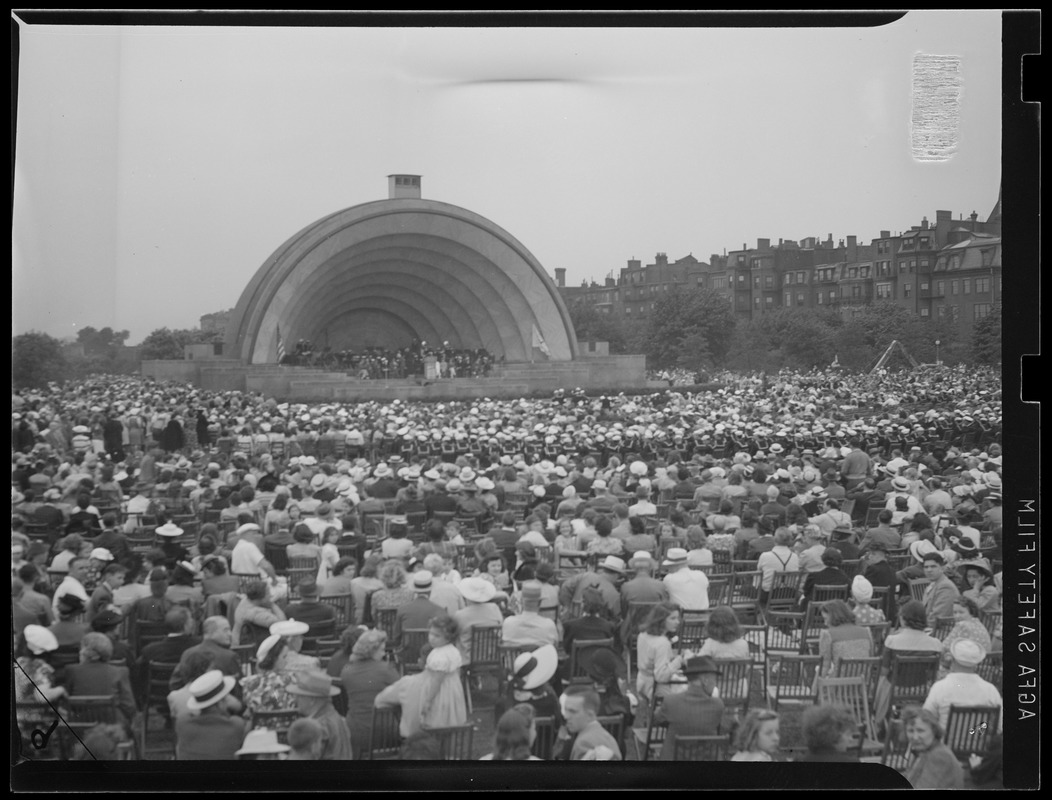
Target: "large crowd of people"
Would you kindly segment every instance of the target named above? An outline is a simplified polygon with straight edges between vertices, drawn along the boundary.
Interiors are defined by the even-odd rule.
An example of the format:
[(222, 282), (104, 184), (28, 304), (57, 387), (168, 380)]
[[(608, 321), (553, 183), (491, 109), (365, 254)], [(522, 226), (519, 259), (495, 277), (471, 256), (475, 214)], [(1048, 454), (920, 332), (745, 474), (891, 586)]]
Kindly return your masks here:
[(426, 341), (415, 340), (408, 346), (399, 348), (368, 347), (361, 350), (337, 350), (327, 345), (319, 348), (309, 340), (299, 340), (291, 351), (286, 352), (280, 363), (284, 365), (313, 367), (319, 369), (344, 371), (360, 380), (399, 379), (426, 375), (425, 365), (428, 359), (434, 359), (436, 378), (487, 377), (496, 361), (486, 348), (471, 349), (450, 347), (447, 341), (437, 347), (429, 346)]
[[(68, 704), (75, 722), (80, 695), (112, 696), (112, 719), (57, 740), (63, 758), (323, 759), (479, 757), (456, 744), (478, 701), (494, 698), (493, 760), (690, 759), (848, 761), (899, 753), (912, 785), (951, 788), (994, 772), (1000, 746), (997, 726), (964, 760), (945, 744), (952, 704), (1000, 706), (1001, 415), (999, 377), (986, 369), (944, 368), (928, 372), (852, 375), (835, 370), (725, 377), (722, 390), (591, 397), (577, 391), (546, 399), (303, 404), (129, 377), (108, 377), (14, 394), (12, 433), (12, 582), (19, 728), (28, 737), (44, 705)], [(803, 743), (779, 736), (776, 655), (814, 654), (813, 707), (803, 716)], [(875, 670), (865, 685), (872, 719), (823, 698), (822, 681), (861, 661)], [(913, 704), (903, 700), (900, 655), (932, 654), (930, 679)], [(151, 738), (164, 729), (174, 751), (150, 755)], [(719, 735), (725, 750), (705, 751), (693, 737)], [(870, 726), (876, 746), (857, 737), (859, 722)]]

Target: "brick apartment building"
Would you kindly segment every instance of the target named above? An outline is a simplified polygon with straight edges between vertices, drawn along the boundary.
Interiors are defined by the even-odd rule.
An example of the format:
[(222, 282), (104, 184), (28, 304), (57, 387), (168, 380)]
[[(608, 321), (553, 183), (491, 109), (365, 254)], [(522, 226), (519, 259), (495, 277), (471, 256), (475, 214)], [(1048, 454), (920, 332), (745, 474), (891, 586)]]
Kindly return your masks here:
[(961, 340), (967, 339), (976, 321), (988, 314), (1001, 299), (1001, 196), (985, 222), (980, 222), (976, 213), (954, 220), (950, 211), (937, 210), (934, 225), (924, 218), (919, 225), (895, 235), (885, 229), (867, 245), (858, 243), (854, 235), (835, 244), (830, 233), (824, 241), (814, 236), (797, 241), (780, 239), (776, 245), (761, 237), (752, 249), (746, 244), (723, 255), (713, 254), (707, 264), (689, 255), (670, 263), (665, 253), (657, 253), (654, 263), (643, 266), (638, 258), (629, 260), (616, 279), (611, 272), (601, 284), (593, 281), (574, 287), (565, 285), (565, 269), (555, 268), (556, 285), (568, 305), (581, 301), (595, 305), (601, 312), (639, 319), (652, 312), (659, 299), (682, 287), (701, 286), (724, 295), (742, 319), (784, 308), (831, 307), (848, 318), (873, 302), (890, 301), (925, 319), (948, 317), (956, 322)]

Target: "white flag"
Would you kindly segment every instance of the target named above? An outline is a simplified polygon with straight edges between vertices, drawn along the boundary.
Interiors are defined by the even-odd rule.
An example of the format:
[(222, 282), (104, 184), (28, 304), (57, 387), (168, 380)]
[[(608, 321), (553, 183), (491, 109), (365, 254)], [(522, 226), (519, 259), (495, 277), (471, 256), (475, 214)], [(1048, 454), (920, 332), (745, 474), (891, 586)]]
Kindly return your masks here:
[(545, 341), (536, 324), (533, 324), (532, 333), (532, 346), (540, 350), (546, 357), (551, 358), (551, 353)]

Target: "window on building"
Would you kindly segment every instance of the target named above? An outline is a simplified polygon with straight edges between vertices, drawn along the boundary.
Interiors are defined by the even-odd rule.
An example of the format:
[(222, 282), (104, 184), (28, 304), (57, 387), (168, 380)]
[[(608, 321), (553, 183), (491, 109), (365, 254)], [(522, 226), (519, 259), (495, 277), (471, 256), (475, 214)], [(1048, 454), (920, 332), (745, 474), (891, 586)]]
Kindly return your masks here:
[(772, 275), (766, 275), (764, 283), (766, 289), (774, 288), (774, 279)]
[(630, 306), (626, 306), (625, 311), (626, 315), (631, 315), (632, 310)]
[(977, 294), (982, 294), (989, 293), (990, 289), (990, 279), (985, 277), (975, 278), (975, 290)]
[(985, 303), (978, 303), (973, 305), (974, 320), (978, 321), (989, 315), (991, 312), (991, 304)]
[(745, 281), (745, 275), (741, 274), (739, 275), (738, 276), (738, 283), (742, 285)]
[(912, 272), (915, 270), (916, 266), (916, 261), (915, 259), (911, 259), (908, 263), (908, 271)]
[(921, 308), (920, 311), (920, 316), (923, 317), (929, 317), (930, 315), (930, 310), (927, 308)]
[(823, 294), (820, 292), (816, 294), (816, 302), (819, 306), (823, 304)]
[(971, 279), (962, 279), (962, 294), (967, 295), (971, 293)]
[(890, 299), (892, 296), (892, 284), (888, 282), (876, 283), (876, 295), (878, 299)]
[(907, 283), (903, 285), (903, 298), (910, 298), (912, 294), (912, 284)]
[(766, 305), (769, 306), (773, 306), (773, 296), (769, 295), (767, 295), (765, 299)]
[(992, 265), (993, 255), (993, 248), (986, 248), (981, 250), (982, 256), (982, 265), (988, 267)]
[(761, 301), (759, 297), (757, 296), (758, 297), (754, 297), (754, 306), (758, 308), (760, 307)]
[(959, 305), (949, 305), (950, 312), (949, 313), (952, 320), (956, 322), (959, 317)]
[(868, 278), (870, 270), (868, 266), (860, 267), (860, 278)]
[(798, 293), (797, 296), (797, 301), (798, 305), (803, 305), (805, 301), (805, 294), (803, 293)]
[(791, 306), (791, 300), (792, 296), (790, 292), (786, 292), (784, 295), (784, 305), (787, 307)]
[(760, 289), (761, 281), (760, 277), (755, 275), (754, 280), (754, 288), (756, 289)]
[(951, 291), (951, 295), (958, 295), (960, 286), (959, 288), (960, 281), (954, 280), (950, 282)]
[(848, 278), (851, 279), (857, 278), (858, 269), (853, 267), (848, 269)]
[(936, 294), (940, 296), (945, 295), (945, 281), (936, 281)]
[(786, 273), (784, 277), (784, 281), (786, 285), (792, 285), (794, 281), (794, 274), (790, 272), (791, 273)]
[(862, 294), (862, 289), (859, 285), (855, 285), (851, 287), (851, 297), (855, 299), (861, 298)]
[(797, 282), (801, 284), (806, 283), (806, 272), (797, 272)]
[(930, 264), (930, 260), (927, 258), (923, 258), (919, 260), (919, 267), (923, 269), (928, 268)]
[(940, 318), (944, 318), (947, 314), (947, 306), (939, 305), (937, 311), (937, 316)]

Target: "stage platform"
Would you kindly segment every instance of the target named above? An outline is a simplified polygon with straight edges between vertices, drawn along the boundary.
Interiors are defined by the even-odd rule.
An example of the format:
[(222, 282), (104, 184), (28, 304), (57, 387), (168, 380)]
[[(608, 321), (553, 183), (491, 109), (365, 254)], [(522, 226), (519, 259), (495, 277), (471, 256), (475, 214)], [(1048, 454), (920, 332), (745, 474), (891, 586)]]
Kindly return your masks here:
[(590, 393), (643, 390), (649, 388), (645, 375), (645, 357), (641, 355), (623, 355), (538, 363), (518, 362), (496, 365), (489, 377), (425, 380), (421, 377), (383, 380), (362, 380), (341, 372), (324, 371), (310, 368), (272, 365), (245, 365), (233, 360), (144, 361), (142, 371), (144, 376), (193, 383), (204, 389), (257, 392), (280, 401), (299, 402), (354, 402), (402, 400), (439, 401), (488, 397), (505, 399), (545, 396), (560, 388), (570, 391), (578, 387)]

